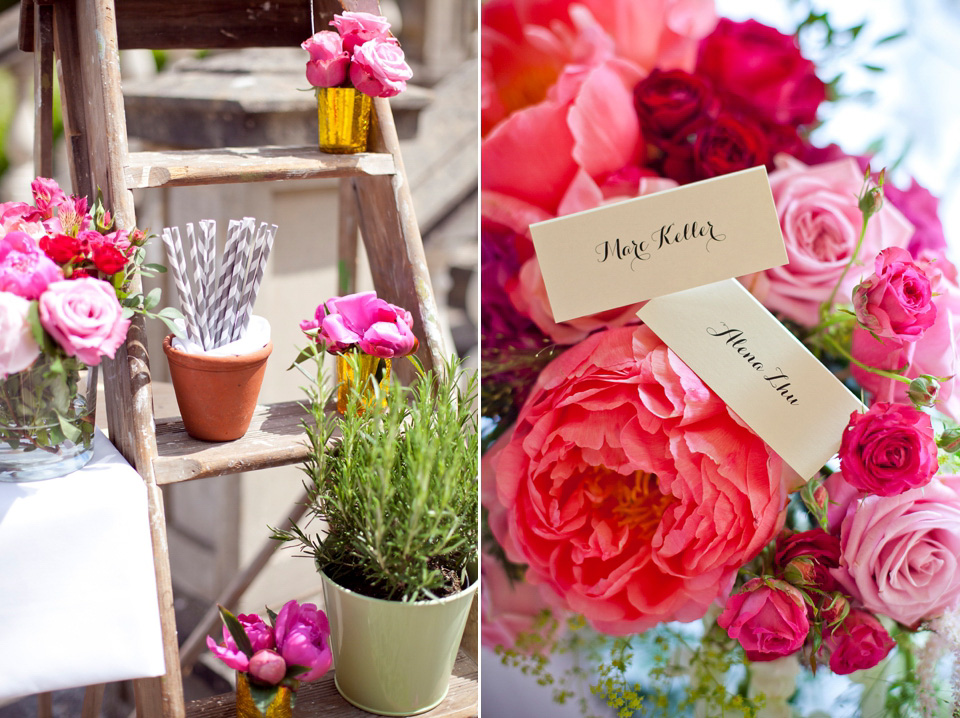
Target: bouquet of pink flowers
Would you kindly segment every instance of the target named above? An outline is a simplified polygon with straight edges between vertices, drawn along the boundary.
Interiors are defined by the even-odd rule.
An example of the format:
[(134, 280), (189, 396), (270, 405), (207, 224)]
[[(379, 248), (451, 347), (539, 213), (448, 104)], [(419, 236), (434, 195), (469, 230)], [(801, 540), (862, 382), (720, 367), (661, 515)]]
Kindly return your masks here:
[[(710, 3), (697, 0), (491, 0), (483, 5), (482, 86), (481, 309), (482, 407), (487, 420), (482, 474), (484, 514), (482, 636), (503, 662), (542, 674), (551, 654), (584, 645), (583, 626), (589, 626), (606, 653), (592, 667), (592, 691), (622, 715), (688, 707), (756, 715), (760, 681), (730, 692), (725, 673), (778, 660), (843, 675), (873, 668), (893, 654), (920, 668), (891, 677), (890, 702), (939, 709), (933, 669), (939, 657), (960, 651), (960, 468), (953, 455), (960, 446), (960, 392), (955, 391), (960, 288), (931, 195), (915, 182), (900, 190), (863, 158), (812, 145), (808, 137), (828, 90), (792, 37), (757, 22), (717, 18)], [(765, 164), (789, 261), (740, 281), (820, 359), (870, 401), (837, 438), (840, 454), (814, 477), (793, 477), (781, 459), (636, 316), (637, 305), (561, 322), (554, 321), (529, 230), (529, 224)], [(654, 653), (656, 668), (637, 678), (638, 645)], [(672, 623), (700, 620), (704, 628), (692, 639)], [(768, 709), (787, 710), (787, 695), (769, 692)]]
[(412, 78), (412, 71), (405, 61), (404, 54), (397, 40), (390, 32), (390, 24), (385, 17), (363, 12), (345, 12), (335, 16), (331, 23), (337, 31), (323, 30), (304, 41), (301, 46), (311, 55), (306, 67), (307, 81), (316, 88), (337, 87), (353, 87), (362, 93), (374, 97), (393, 97), (406, 89), (406, 82)]

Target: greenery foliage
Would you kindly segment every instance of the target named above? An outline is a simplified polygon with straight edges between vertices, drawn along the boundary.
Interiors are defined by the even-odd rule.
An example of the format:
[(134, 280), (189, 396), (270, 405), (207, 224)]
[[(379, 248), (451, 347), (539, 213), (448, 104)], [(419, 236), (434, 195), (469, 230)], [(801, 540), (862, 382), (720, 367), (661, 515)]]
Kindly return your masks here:
[[(475, 566), (478, 542), (478, 430), (475, 404), (477, 376), (469, 375), (464, 391), (459, 387), (463, 375), (459, 361), (452, 359), (438, 373), (422, 371), (408, 388), (396, 383), (383, 393), (375, 380), (371, 381), (375, 400), (364, 400), (362, 388), (352, 387), (346, 413), (341, 417), (325, 410), (332, 393), (324, 389), (322, 350), (315, 347), (310, 352), (317, 365), (316, 377), (311, 377), (306, 406), (313, 421), (305, 424), (312, 452), (302, 468), (308, 476), (309, 515), (326, 523), (326, 536), (309, 535), (298, 525), (287, 531), (274, 530), (274, 539), (299, 542), (305, 554), (314, 558), (317, 569), (342, 586), (369, 596), (414, 602), (460, 589), (468, 583), (467, 566)], [(348, 353), (347, 358), (355, 363), (356, 356)]]

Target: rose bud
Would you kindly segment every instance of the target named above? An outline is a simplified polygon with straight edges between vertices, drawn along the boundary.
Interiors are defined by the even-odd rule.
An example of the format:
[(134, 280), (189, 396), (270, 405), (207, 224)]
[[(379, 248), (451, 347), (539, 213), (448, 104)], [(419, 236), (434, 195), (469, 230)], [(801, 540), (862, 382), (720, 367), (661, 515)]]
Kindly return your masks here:
[(829, 627), (833, 627), (842, 623), (850, 613), (850, 606), (849, 599), (841, 593), (835, 591), (829, 601), (824, 598), (824, 603), (821, 613), (821, 617), (824, 623)]
[(960, 448), (960, 427), (955, 427), (946, 428), (937, 442), (939, 448), (949, 453), (956, 453)]
[(249, 673), (255, 680), (271, 685), (277, 685), (285, 676), (287, 668), (285, 660), (276, 652), (268, 648), (257, 652), (249, 659)]
[(924, 407), (933, 407), (940, 388), (940, 383), (937, 378), (927, 374), (924, 374), (912, 380), (909, 385), (907, 395), (915, 408), (920, 409)]

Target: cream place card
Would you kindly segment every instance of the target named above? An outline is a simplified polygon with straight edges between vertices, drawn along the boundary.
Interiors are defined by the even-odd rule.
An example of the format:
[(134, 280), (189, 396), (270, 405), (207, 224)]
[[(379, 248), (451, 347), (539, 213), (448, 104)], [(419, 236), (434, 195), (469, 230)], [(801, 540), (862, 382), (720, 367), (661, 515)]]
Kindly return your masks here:
[(563, 321), (784, 264), (787, 258), (765, 168), (761, 166), (654, 194), (530, 225), (531, 232), (555, 321)]
[(731, 279), (651, 299), (637, 315), (749, 426), (805, 480), (813, 477), (836, 452), (851, 413), (866, 409), (854, 395), (736, 280)]

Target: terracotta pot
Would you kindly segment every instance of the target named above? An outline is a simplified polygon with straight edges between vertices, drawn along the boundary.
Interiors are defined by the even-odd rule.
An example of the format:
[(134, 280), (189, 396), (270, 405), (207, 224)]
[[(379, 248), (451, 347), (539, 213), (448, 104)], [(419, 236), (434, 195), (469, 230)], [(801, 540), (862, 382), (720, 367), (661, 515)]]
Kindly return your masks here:
[(163, 348), (167, 358), (179, 408), (187, 433), (194, 438), (209, 441), (230, 441), (242, 437), (248, 428), (255, 409), (268, 357), (272, 351), (272, 342), (256, 352), (247, 355), (223, 357), (187, 354), (172, 347), (172, 334), (165, 338)]

